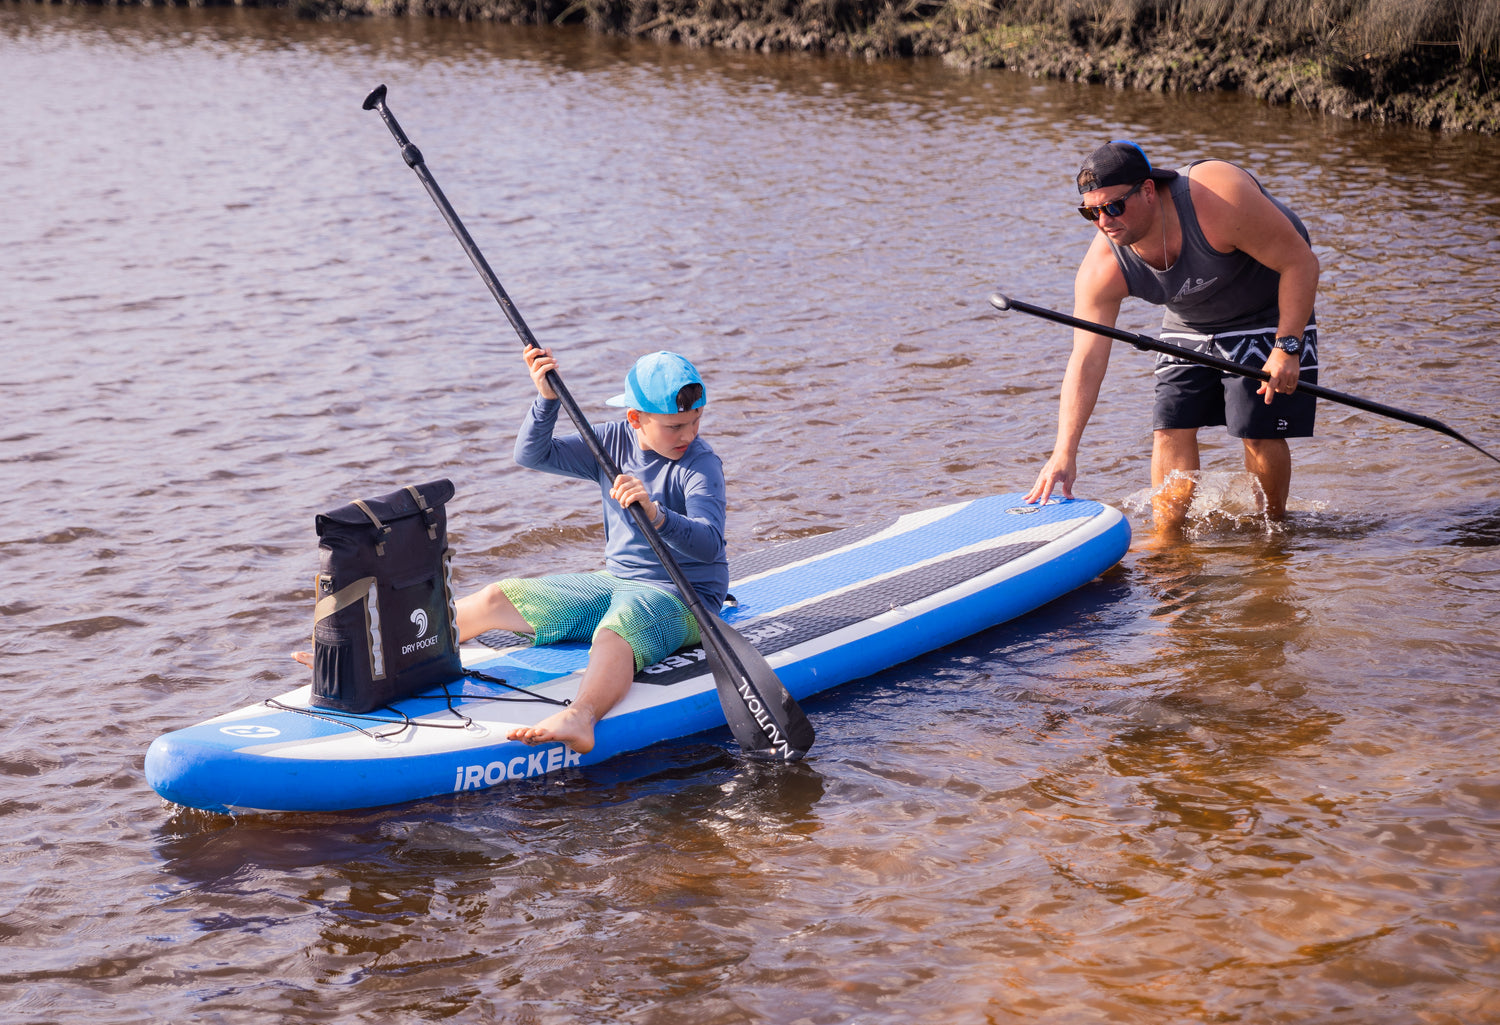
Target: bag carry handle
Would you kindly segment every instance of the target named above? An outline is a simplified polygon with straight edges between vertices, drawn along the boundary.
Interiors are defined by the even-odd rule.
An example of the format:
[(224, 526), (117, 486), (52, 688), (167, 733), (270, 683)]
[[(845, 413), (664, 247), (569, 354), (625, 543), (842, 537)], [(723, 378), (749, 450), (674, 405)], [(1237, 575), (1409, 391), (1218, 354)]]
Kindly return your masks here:
[(406, 485), (404, 489), (410, 493), (416, 502), (419, 509), (424, 515), (424, 521), (427, 525), (429, 540), (436, 540), (437, 534), (437, 525), (435, 513), (429, 506), (425, 498), (414, 485)]
[[(388, 534), (390, 530), (373, 512), (363, 500), (355, 499), (352, 504), (358, 508), (371, 520), (378, 532), (382, 535)], [(383, 539), (377, 542), (376, 549), (377, 556), (384, 556), (385, 543)]]

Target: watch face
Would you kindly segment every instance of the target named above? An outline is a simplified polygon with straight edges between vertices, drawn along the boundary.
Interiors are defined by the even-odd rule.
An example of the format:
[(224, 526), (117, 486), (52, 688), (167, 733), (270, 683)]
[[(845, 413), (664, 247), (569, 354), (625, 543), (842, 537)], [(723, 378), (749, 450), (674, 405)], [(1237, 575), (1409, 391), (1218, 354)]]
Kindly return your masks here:
[(1301, 348), (1301, 340), (1291, 337), (1286, 337), (1276, 339), (1275, 346), (1290, 354), (1297, 354)]

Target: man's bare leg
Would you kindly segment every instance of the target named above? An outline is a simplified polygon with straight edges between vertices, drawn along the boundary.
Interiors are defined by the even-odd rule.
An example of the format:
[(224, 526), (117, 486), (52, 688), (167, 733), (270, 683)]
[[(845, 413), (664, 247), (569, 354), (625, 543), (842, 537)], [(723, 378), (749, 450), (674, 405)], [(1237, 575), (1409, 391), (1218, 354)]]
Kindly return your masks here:
[(1264, 514), (1275, 522), (1284, 519), (1292, 470), (1289, 444), (1285, 439), (1243, 439), (1245, 454), (1244, 462), (1245, 468), (1259, 479), (1265, 502)]
[(580, 754), (588, 753), (594, 747), (594, 725), (625, 696), (635, 676), (635, 655), (629, 644), (612, 630), (602, 629), (597, 632), (590, 651), (588, 663), (577, 695), (568, 707), (544, 719), (534, 726), (517, 728), (508, 733), (508, 739), (524, 741), (529, 744), (561, 741)]
[(1158, 532), (1178, 531), (1184, 524), (1193, 496), (1194, 482), (1190, 479), (1179, 478), (1168, 482), (1168, 478), (1176, 471), (1191, 473), (1200, 469), (1197, 429), (1159, 429), (1153, 433), (1152, 476), (1153, 488), (1156, 492), (1152, 499), (1154, 523)]

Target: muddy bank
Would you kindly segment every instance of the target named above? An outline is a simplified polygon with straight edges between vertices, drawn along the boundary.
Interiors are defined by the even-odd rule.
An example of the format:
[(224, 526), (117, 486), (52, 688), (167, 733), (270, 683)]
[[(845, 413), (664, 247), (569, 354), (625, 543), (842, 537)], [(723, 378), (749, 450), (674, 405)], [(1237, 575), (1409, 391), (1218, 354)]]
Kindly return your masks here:
[[(987, 33), (938, 44), (932, 50), (957, 65), (1010, 68), (1034, 76), (1161, 91), (1238, 90), (1275, 104), (1293, 104), (1339, 117), (1380, 122), (1399, 122), (1449, 131), (1500, 132), (1500, 90), (1475, 68), (1447, 68), (1412, 82), (1400, 67), (1389, 67), (1374, 57), (1354, 63), (1335, 62), (1316, 50), (1287, 52), (1257, 40), (1232, 40), (1214, 44), (1164, 39), (1141, 46), (1120, 44), (1096, 48), (1080, 47), (1063, 38), (1040, 38), (1028, 45), (995, 46)], [(1382, 79), (1404, 79), (1399, 87), (1381, 83)]]
[(382, 0), (239, 0), (247, 6), (287, 7), (306, 17), (423, 16), (544, 24), (584, 24), (596, 31), (688, 45), (764, 51), (816, 51), (872, 59), (934, 55), (959, 68), (1008, 68), (1027, 75), (1158, 91), (1237, 90), (1276, 104), (1291, 104), (1345, 118), (1406, 123), (1441, 130), (1500, 134), (1500, 19), (1486, 0), (1412, 0), (1381, 8), (1379, 0), (1350, 0), (1338, 21), (1297, 0), (1271, 0), (1256, 9), (1259, 22), (1202, 0), (1176, 0), (1152, 5), (1098, 0), (999, 0), (909, 0), (900, 6), (885, 0)]

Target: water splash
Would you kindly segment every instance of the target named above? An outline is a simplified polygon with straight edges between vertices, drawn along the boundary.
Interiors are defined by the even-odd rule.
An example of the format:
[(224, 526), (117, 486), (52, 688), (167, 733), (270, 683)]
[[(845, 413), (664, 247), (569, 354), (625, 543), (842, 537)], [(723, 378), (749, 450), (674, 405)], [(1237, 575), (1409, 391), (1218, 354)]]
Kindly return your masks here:
[[(1127, 512), (1152, 518), (1154, 498), (1170, 488), (1181, 487), (1185, 482), (1192, 485), (1192, 499), (1186, 515), (1184, 529), (1190, 536), (1219, 531), (1239, 532), (1248, 529), (1270, 532), (1281, 530), (1282, 524), (1267, 519), (1264, 513), (1264, 492), (1257, 477), (1247, 472), (1207, 471), (1176, 471), (1171, 472), (1160, 487), (1142, 489), (1126, 497), (1121, 504)], [(1290, 498), (1287, 503), (1288, 513), (1322, 513), (1327, 507), (1327, 501)]]

